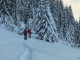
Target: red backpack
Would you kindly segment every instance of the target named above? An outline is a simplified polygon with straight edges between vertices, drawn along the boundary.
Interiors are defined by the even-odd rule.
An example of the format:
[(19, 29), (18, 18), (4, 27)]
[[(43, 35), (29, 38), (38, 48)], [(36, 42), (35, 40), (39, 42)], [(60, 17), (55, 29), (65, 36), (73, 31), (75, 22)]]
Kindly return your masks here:
[(27, 33), (31, 33), (31, 32), (30, 28), (27, 32)]

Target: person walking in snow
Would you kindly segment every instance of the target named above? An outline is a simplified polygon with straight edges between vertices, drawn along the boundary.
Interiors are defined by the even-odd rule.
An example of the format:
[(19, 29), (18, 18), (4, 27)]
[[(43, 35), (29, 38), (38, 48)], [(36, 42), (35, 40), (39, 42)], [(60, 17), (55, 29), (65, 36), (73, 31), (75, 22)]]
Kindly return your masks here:
[(30, 39), (31, 37), (31, 30), (29, 29), (28, 28), (27, 32), (29, 36)]
[(25, 28), (23, 32), (24, 34), (24, 40), (27, 40), (27, 32)]
[(25, 27), (27, 31), (27, 35), (30, 39), (31, 37), (31, 23), (29, 22), (27, 22), (25, 26)]

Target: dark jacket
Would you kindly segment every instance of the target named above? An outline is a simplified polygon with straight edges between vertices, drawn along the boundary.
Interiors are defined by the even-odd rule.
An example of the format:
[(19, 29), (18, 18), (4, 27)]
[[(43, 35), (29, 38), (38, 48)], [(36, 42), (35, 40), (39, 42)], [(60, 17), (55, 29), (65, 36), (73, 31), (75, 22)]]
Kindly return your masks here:
[(25, 28), (23, 32), (26, 37), (27, 34), (27, 30), (26, 32)]

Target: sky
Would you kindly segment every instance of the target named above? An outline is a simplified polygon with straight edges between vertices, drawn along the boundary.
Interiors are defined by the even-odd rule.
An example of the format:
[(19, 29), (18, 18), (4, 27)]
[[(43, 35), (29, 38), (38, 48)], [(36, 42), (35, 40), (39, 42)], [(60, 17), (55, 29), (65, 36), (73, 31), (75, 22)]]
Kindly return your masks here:
[(69, 5), (67, 6), (71, 5), (72, 7), (73, 12), (75, 20), (76, 18), (78, 22), (80, 15), (79, 11), (80, 13), (80, 0), (63, 0), (64, 5)]

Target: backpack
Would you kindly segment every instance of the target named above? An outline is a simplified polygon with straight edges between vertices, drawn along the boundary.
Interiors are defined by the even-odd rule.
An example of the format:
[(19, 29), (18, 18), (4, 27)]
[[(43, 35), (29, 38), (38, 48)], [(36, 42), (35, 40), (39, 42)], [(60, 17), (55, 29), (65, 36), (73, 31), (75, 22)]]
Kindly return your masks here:
[(27, 33), (31, 33), (31, 32), (30, 28), (27, 32)]

